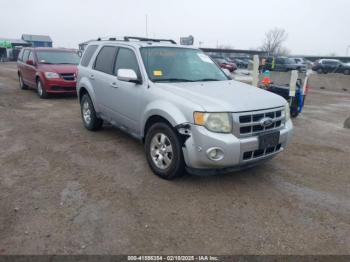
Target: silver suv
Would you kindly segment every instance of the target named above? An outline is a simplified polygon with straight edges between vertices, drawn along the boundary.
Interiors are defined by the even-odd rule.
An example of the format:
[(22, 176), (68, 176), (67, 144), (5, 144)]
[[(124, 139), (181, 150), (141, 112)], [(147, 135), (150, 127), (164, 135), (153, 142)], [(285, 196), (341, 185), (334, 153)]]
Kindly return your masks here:
[(249, 85), (231, 80), (210, 58), (200, 50), (190, 47), (179, 46), (173, 41), (125, 37), (124, 40), (102, 40), (89, 43), (85, 51), (78, 69), (78, 82), (77, 87), (83, 123), (88, 130), (96, 130), (102, 127), (104, 121), (108, 122), (143, 142), (148, 163), (153, 172), (162, 178), (171, 179), (182, 174), (186, 171), (193, 174), (203, 174), (224, 173), (253, 166), (270, 159), (285, 148), (291, 137), (293, 127), (290, 119), (288, 103), (282, 97)]

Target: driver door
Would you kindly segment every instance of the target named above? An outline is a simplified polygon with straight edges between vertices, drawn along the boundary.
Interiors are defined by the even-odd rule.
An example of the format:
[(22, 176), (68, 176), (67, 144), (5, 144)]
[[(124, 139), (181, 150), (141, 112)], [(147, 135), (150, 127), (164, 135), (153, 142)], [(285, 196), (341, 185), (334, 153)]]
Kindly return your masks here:
[(131, 48), (123, 47), (119, 47), (115, 64), (114, 71), (114, 75), (117, 76), (119, 69), (130, 69), (134, 70), (140, 81), (140, 83), (134, 83), (132, 82), (120, 81), (116, 76), (113, 83), (114, 88), (111, 91), (111, 97), (113, 97), (113, 101), (110, 101), (111, 105), (110, 106), (116, 114), (118, 114), (120, 118), (123, 125), (132, 133), (138, 134), (140, 130), (139, 129), (139, 121), (141, 114), (141, 110), (144, 106), (145, 86), (144, 81), (142, 81), (142, 76), (140, 70), (139, 63), (135, 53)]

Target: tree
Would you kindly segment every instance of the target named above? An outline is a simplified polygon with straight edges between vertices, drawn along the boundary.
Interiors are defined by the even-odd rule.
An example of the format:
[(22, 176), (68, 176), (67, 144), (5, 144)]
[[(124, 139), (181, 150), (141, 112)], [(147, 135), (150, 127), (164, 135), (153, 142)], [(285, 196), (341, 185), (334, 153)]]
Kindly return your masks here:
[(271, 55), (276, 56), (286, 54), (290, 51), (282, 46), (283, 42), (287, 39), (288, 35), (284, 29), (279, 28), (275, 28), (265, 33), (265, 38), (262, 45), (260, 49), (263, 51), (268, 52), (266, 53), (270, 56)]

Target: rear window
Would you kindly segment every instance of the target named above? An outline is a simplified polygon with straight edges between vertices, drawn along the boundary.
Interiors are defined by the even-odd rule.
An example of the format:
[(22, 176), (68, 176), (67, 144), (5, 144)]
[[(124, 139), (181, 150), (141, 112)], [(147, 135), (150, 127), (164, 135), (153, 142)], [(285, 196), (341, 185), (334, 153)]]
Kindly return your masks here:
[(97, 56), (95, 62), (94, 69), (108, 74), (113, 74), (114, 63), (117, 49), (117, 47), (110, 46), (106, 46), (104, 47), (103, 47)]
[(92, 46), (88, 46), (82, 58), (81, 63), (82, 66), (87, 67), (90, 62), (90, 61), (98, 46), (96, 45), (90, 45)]

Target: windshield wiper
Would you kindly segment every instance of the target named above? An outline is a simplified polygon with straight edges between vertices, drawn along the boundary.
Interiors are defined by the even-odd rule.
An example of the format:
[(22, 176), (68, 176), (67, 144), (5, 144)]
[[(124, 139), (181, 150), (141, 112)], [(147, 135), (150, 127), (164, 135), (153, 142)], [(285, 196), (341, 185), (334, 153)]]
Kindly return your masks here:
[(164, 82), (162, 81), (169, 82), (194, 82), (194, 81), (189, 79), (173, 78), (169, 78), (165, 79), (154, 79), (153, 82)]
[(221, 81), (218, 79), (209, 78), (206, 78), (202, 79), (194, 80), (194, 82), (210, 81)]

